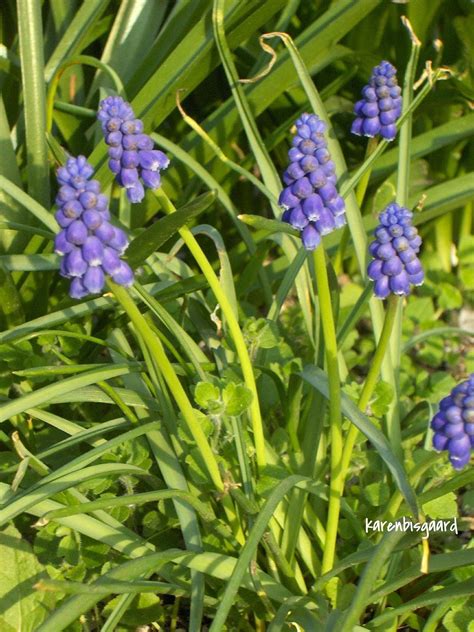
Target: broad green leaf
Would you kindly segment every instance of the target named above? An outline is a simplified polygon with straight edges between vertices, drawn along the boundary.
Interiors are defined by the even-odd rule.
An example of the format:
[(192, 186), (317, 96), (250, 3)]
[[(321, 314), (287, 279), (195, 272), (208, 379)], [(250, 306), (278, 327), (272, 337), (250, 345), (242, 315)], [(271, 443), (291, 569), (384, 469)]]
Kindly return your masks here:
[(367, 500), (372, 506), (379, 507), (386, 504), (390, 497), (390, 493), (385, 482), (375, 482), (368, 485), (364, 486), (363, 493)]
[(453, 492), (449, 492), (449, 493), (423, 504), (423, 511), (425, 515), (432, 519), (452, 519), (458, 516), (458, 510), (456, 496)]
[(397, 607), (392, 610), (379, 615), (371, 621), (372, 625), (380, 625), (387, 622), (387, 619), (394, 615), (400, 615), (420, 608), (465, 596), (471, 596), (474, 592), (474, 578), (465, 581), (457, 582), (453, 585), (443, 588), (426, 591), (420, 596), (404, 602), (403, 605)]
[(208, 382), (199, 382), (196, 386), (194, 393), (194, 397), (197, 404), (201, 407), (212, 411), (213, 403), (215, 403), (221, 406), (220, 397), (220, 391), (218, 387)]
[(29, 543), (14, 526), (10, 525), (0, 532), (0, 558), (2, 562), (0, 573), (0, 602), (2, 606), (0, 616), (0, 629), (4, 632), (34, 632), (54, 608), (56, 597), (53, 593), (42, 593), (35, 590), (34, 584), (47, 576), (44, 568), (39, 562), (33, 552)]
[(225, 413), (230, 416), (241, 416), (250, 405), (253, 397), (251, 390), (242, 384), (236, 384), (231, 382), (223, 389), (222, 397), (225, 407)]
[(379, 381), (374, 389), (374, 393), (369, 404), (372, 412), (376, 417), (381, 417), (386, 414), (393, 399), (394, 395), (392, 386), (384, 381)]

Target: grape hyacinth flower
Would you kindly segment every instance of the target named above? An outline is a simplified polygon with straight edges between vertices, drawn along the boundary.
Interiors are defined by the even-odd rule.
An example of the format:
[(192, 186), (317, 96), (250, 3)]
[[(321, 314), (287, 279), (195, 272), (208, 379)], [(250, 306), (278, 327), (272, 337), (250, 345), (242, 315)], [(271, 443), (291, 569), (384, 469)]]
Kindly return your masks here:
[(413, 213), (406, 208), (400, 206), (396, 203), (390, 203), (378, 218), (380, 222), (375, 231), (375, 240), (369, 245), (369, 252), (375, 258), (368, 266), (368, 277), (375, 282), (374, 292), (377, 297), (383, 299), (387, 298), (389, 294), (406, 295), (410, 294), (411, 285), (420, 286), (424, 280), (424, 274), (422, 266), (417, 256), (421, 245), (421, 239), (416, 228), (412, 224)]
[(115, 179), (119, 185), (125, 187), (128, 199), (133, 203), (141, 202), (145, 194), (144, 187), (154, 189), (160, 187), (160, 171), (167, 168), (169, 164), (169, 159), (162, 151), (154, 149), (154, 143), (150, 136), (143, 133), (144, 126), (141, 120), (136, 118), (131, 105), (119, 96), (109, 96), (100, 102), (98, 114), (105, 140), (109, 148), (109, 168), (115, 175)]
[(449, 460), (455, 469), (461, 469), (469, 462), (471, 451), (474, 447), (474, 372), (469, 378), (454, 388), (448, 396), (442, 399), (439, 405), (439, 412), (432, 418), (431, 427), (434, 431), (433, 442), (434, 448), (439, 451), (447, 450), (449, 454)]
[(336, 188), (335, 166), (329, 153), (325, 136), (326, 124), (314, 114), (303, 113), (296, 123), (296, 133), (292, 142), (292, 147), (288, 153), (290, 163), (283, 175), (283, 180), (286, 186), (280, 194), (279, 203), (284, 210), (282, 220), (300, 231), (305, 249), (311, 251), (319, 245), (322, 236), (345, 224), (345, 203)]
[(56, 199), (57, 211), (55, 217), (62, 230), (55, 237), (55, 252), (63, 257), (61, 261), (60, 270), (61, 275), (72, 280), (69, 293), (72, 298), (79, 299), (89, 294), (97, 294), (103, 290), (106, 274), (110, 275), (115, 283), (128, 287), (132, 285), (134, 277), (130, 266), (120, 258), (128, 246), (128, 239), (124, 232), (111, 224), (107, 197), (100, 192), (100, 186), (98, 180), (88, 180), (93, 173), (93, 169), (84, 156), (67, 159), (66, 165), (58, 169), (57, 176), (60, 187)]
[(354, 113), (356, 117), (352, 125), (351, 132), (357, 135), (363, 135), (369, 137), (374, 137), (379, 134), (387, 141), (393, 140), (396, 135), (396, 122), (400, 116), (402, 104), (401, 90), (397, 82), (395, 67), (387, 61), (383, 61), (374, 68), (368, 84), (363, 88), (362, 93), (363, 98), (354, 105)]

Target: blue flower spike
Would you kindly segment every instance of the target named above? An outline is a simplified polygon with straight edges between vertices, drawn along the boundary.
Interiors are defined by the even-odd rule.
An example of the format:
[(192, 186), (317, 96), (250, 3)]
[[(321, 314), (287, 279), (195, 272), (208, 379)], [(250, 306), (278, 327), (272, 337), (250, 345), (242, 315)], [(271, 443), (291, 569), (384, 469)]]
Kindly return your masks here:
[(371, 138), (379, 135), (387, 141), (392, 141), (396, 135), (396, 122), (400, 116), (402, 105), (401, 89), (398, 85), (395, 67), (387, 61), (383, 61), (374, 68), (369, 82), (362, 90), (362, 99), (357, 102), (354, 107), (354, 113), (356, 117), (352, 125), (351, 132), (357, 135), (363, 135)]
[(128, 240), (124, 232), (111, 224), (107, 198), (100, 191), (99, 181), (89, 179), (93, 173), (93, 169), (84, 156), (70, 157), (64, 166), (57, 170), (57, 179), (60, 186), (56, 199), (57, 211), (55, 217), (62, 230), (55, 237), (55, 252), (62, 256), (60, 271), (61, 275), (72, 280), (69, 293), (72, 298), (81, 299), (88, 295), (101, 293), (105, 284), (105, 276), (109, 275), (116, 283), (127, 287), (132, 285), (134, 278), (133, 272), (127, 263), (120, 258), (127, 248)]
[(449, 459), (454, 469), (459, 470), (466, 466), (470, 460), (471, 451), (474, 447), (474, 372), (469, 378), (455, 387), (448, 396), (440, 400), (439, 411), (432, 419), (431, 426), (434, 432), (433, 441), (433, 447), (439, 451), (448, 450)]
[(286, 186), (279, 197), (279, 204), (284, 209), (282, 220), (300, 231), (304, 247), (309, 251), (313, 250), (320, 244), (321, 237), (346, 224), (345, 205), (336, 188), (335, 166), (327, 149), (326, 124), (317, 115), (304, 113), (296, 122), (296, 133), (292, 142), (292, 147), (288, 153), (290, 163), (283, 175), (283, 180)]
[(141, 120), (136, 118), (131, 105), (119, 96), (110, 96), (100, 101), (98, 116), (106, 143), (109, 147), (109, 168), (115, 175), (115, 179), (120, 186), (125, 187), (128, 199), (133, 203), (141, 202), (145, 194), (145, 187), (152, 189), (158, 188), (161, 182), (160, 171), (167, 168), (169, 164), (169, 159), (162, 151), (154, 149), (154, 143), (150, 136), (143, 133), (144, 126)]
[(379, 219), (380, 223), (375, 230), (375, 240), (369, 245), (369, 251), (373, 258), (368, 267), (368, 276), (375, 283), (374, 288), (375, 296), (382, 299), (388, 298), (389, 294), (404, 295), (410, 294), (412, 285), (421, 286), (424, 280), (424, 272), (420, 261), (417, 256), (421, 245), (421, 239), (416, 228), (412, 224), (413, 213), (406, 208), (402, 207), (395, 203), (390, 203), (380, 215)]

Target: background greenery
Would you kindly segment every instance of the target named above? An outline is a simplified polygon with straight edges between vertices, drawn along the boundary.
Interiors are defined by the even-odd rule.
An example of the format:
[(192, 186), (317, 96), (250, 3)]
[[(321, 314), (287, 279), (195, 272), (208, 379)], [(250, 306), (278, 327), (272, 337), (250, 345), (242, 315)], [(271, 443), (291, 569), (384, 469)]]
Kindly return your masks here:
[[(474, 287), (473, 178), (474, 6), (469, 0), (413, 0), (406, 4), (377, 0), (247, 0), (83, 0), (4, 0), (0, 8), (0, 319), (1, 521), (0, 628), (10, 631), (133, 630), (143, 623), (152, 629), (277, 630), (413, 630), (467, 631), (473, 620), (472, 467), (455, 474), (445, 456), (431, 452), (428, 425), (439, 400), (474, 369), (472, 344)], [(449, 79), (436, 82), (413, 116), (408, 158), (400, 164), (397, 140), (374, 162), (365, 196), (358, 190), (360, 208), (338, 163), (352, 228), (325, 237), (331, 297), (339, 344), (339, 366), (343, 387), (343, 438), (353, 422), (360, 427), (341, 506), (334, 571), (321, 574), (328, 501), (330, 429), (325, 409), (328, 387), (313, 262), (305, 257), (298, 240), (259, 221), (252, 229), (236, 216), (279, 217), (277, 198), (295, 118), (312, 107), (289, 52), (278, 39), (266, 40), (276, 51), (275, 65), (265, 74), (270, 57), (259, 45), (258, 35), (278, 30), (290, 33), (320, 94), (351, 174), (364, 162), (366, 140), (349, 135), (352, 107), (375, 64), (385, 58), (398, 67), (400, 84), (411, 54), (410, 38), (399, 19), (406, 14), (422, 44), (416, 74), (419, 78), (427, 62), (450, 69)], [(145, 318), (139, 318), (129, 297), (109, 294), (80, 302), (70, 300), (53, 251), (55, 170), (66, 152), (87, 155), (108, 195), (116, 220), (137, 240), (128, 251), (139, 281), (131, 297)], [(370, 303), (364, 268), (366, 237), (379, 211), (396, 196), (401, 164), (408, 178), (408, 206), (420, 206), (415, 218), (424, 241), (422, 259), (428, 279), (408, 300), (390, 345), (396, 366), (384, 367), (365, 416), (354, 407), (372, 360), (383, 317), (382, 303)], [(172, 163), (164, 175), (164, 190), (182, 213), (162, 219), (167, 200), (148, 193), (144, 202), (131, 208), (112, 181), (95, 113), (100, 98), (113, 92), (125, 96)], [(432, 535), (429, 574), (420, 573), (420, 537), (365, 534), (363, 520), (408, 515), (411, 487), (426, 517), (458, 517), (462, 533)], [(256, 380), (266, 442), (265, 466), (255, 453), (256, 396), (241, 364), (244, 340)], [(198, 425), (213, 453), (214, 476), (193, 431)], [(195, 255), (185, 224), (190, 225), (204, 253)], [(201, 265), (207, 259), (220, 277), (216, 287), (209, 283), (213, 273)], [(228, 313), (219, 308), (218, 289), (228, 298)], [(170, 383), (175, 375), (184, 388), (180, 396)], [(223, 33), (213, 6), (224, 9)], [(258, 78), (248, 84), (237, 84), (239, 78)], [(176, 106), (177, 90), (186, 113)]]

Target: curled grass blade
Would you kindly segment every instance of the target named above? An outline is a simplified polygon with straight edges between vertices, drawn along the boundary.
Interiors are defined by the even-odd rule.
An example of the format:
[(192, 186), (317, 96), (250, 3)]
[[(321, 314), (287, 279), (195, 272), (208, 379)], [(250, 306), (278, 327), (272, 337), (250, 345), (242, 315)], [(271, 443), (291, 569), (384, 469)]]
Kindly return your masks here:
[(110, 0), (84, 0), (78, 10), (45, 66), (44, 73), (45, 80), (49, 83), (55, 72), (68, 56), (70, 57), (79, 51), (89, 32), (105, 10), (110, 2)]

